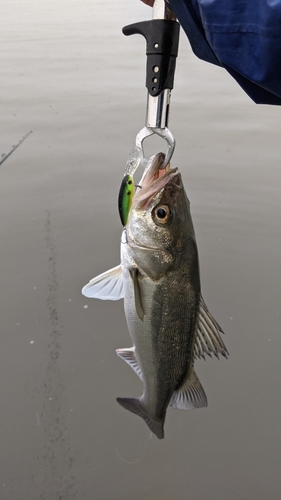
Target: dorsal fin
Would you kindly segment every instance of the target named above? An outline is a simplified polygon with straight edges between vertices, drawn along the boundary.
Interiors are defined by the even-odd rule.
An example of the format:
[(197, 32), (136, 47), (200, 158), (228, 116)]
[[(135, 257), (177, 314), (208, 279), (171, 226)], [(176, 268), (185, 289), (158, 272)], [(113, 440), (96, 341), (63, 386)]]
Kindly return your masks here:
[(205, 359), (205, 354), (209, 355), (211, 358), (213, 353), (218, 359), (220, 354), (226, 358), (228, 357), (228, 351), (221, 337), (221, 334), (224, 333), (219, 325), (210, 313), (202, 297), (200, 295), (199, 309), (198, 313), (195, 337), (194, 354), (194, 358), (201, 358)]

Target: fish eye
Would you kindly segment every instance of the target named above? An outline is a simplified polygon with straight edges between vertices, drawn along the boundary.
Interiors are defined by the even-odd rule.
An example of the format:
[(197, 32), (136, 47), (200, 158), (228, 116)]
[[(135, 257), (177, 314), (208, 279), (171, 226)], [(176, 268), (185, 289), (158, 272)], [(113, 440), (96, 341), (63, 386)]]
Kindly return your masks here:
[(171, 218), (172, 214), (170, 207), (167, 205), (159, 205), (155, 207), (153, 211), (153, 218), (156, 223), (162, 225), (167, 224)]

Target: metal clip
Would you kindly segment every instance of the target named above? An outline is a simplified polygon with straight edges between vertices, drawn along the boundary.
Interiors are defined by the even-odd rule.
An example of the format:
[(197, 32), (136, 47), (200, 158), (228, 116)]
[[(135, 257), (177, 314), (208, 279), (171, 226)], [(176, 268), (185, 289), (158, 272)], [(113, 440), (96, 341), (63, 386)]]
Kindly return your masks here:
[(156, 133), (168, 143), (168, 148), (161, 169), (164, 169), (171, 160), (175, 147), (175, 140), (173, 135), (168, 128), (168, 123), (171, 91), (173, 87), (174, 76), (179, 38), (179, 25), (174, 14), (171, 10), (169, 4), (166, 0), (155, 0), (153, 10), (153, 19), (150, 21), (144, 21), (123, 27), (123, 32), (126, 36), (138, 33), (145, 37), (147, 44), (146, 50), (147, 58), (146, 85), (148, 92), (145, 127), (136, 135), (136, 145), (130, 153), (126, 166), (125, 174), (133, 175), (140, 163), (145, 169), (149, 160), (145, 158), (143, 146), (144, 139)]
[(143, 144), (144, 140), (151, 135), (156, 134), (161, 137), (167, 142), (168, 146), (163, 164), (161, 165), (160, 170), (164, 169), (170, 161), (174, 152), (175, 146), (175, 139), (172, 133), (167, 127), (163, 129), (159, 128), (151, 128), (145, 127), (136, 135), (136, 145), (131, 151), (128, 158), (124, 175), (130, 174), (132, 177), (140, 164), (143, 168), (147, 167), (149, 160), (145, 158)]

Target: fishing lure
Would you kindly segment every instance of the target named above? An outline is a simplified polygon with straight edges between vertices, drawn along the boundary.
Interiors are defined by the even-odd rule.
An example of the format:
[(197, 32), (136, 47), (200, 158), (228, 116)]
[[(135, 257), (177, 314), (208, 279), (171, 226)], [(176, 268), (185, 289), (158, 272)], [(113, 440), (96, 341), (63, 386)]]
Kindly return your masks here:
[(118, 199), (118, 205), (119, 213), (122, 225), (125, 227), (127, 223), (129, 212), (131, 207), (132, 201), (135, 191), (134, 181), (131, 175), (127, 174), (123, 178), (120, 189)]

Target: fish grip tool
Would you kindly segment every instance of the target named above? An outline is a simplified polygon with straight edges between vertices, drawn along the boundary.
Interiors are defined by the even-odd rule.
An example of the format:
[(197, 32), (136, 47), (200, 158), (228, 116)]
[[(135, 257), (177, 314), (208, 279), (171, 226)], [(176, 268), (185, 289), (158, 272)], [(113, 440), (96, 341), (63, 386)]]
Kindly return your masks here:
[(125, 174), (133, 175), (139, 165), (146, 167), (149, 161), (145, 157), (143, 147), (143, 143), (144, 139), (151, 135), (156, 134), (166, 140), (168, 147), (161, 169), (164, 169), (171, 159), (175, 148), (175, 139), (168, 127), (168, 125), (171, 91), (173, 87), (179, 40), (179, 25), (174, 14), (171, 10), (169, 4), (164, 0), (155, 0), (153, 10), (153, 16), (152, 20), (135, 23), (124, 27), (122, 31), (127, 36), (135, 34), (141, 34), (146, 40), (146, 53), (147, 57), (146, 70), (146, 86), (148, 91), (147, 100), (147, 106), (145, 126), (136, 136), (136, 145), (130, 152), (126, 166)]
[(176, 59), (178, 52), (179, 26), (178, 22), (169, 20), (153, 19), (155, 20), (145, 21), (126, 26), (122, 30), (125, 35), (140, 34), (145, 37), (147, 44), (146, 53), (147, 57), (146, 74), (146, 85), (148, 92), (151, 96), (158, 96), (166, 89), (172, 89), (173, 87)]

